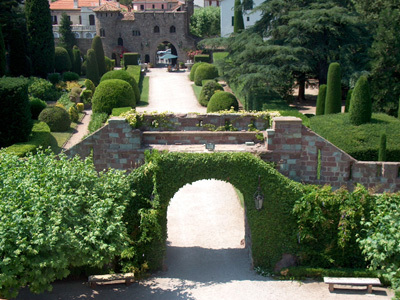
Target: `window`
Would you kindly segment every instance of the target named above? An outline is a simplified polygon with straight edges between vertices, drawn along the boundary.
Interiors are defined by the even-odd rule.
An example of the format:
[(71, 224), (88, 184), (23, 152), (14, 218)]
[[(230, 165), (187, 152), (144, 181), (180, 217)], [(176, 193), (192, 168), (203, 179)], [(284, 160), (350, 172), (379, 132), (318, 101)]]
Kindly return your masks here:
[(250, 21), (250, 17), (248, 15), (247, 17), (247, 21), (249, 22)]
[(89, 32), (85, 34), (85, 37), (89, 39), (93, 37), (91, 33), (89, 33)]
[(100, 30), (100, 37), (105, 37), (105, 30), (106, 29), (102, 28)]
[(144, 5), (140, 5), (140, 10), (144, 10)]
[(132, 33), (133, 36), (140, 36), (141, 34), (140, 35), (140, 30), (133, 30)]
[(54, 38), (59, 38), (59, 33), (58, 32), (54, 32)]
[(79, 16), (79, 24), (82, 25), (82, 18), (83, 17)]
[(232, 24), (230, 25), (234, 26), (234, 16), (232, 16), (232, 21), (231, 22)]
[(154, 33), (159, 33), (160, 31), (160, 30), (159, 26), (155, 26), (154, 29)]
[(69, 16), (67, 16), (68, 21), (71, 22), (71, 17)]
[(155, 9), (155, 5), (153, 3), (152, 8), (153, 9)]
[(89, 15), (89, 25), (95, 25), (95, 16), (93, 15)]
[(78, 38), (79, 40), (80, 36), (79, 33), (75, 32), (74, 33), (75, 38)]
[(58, 24), (57, 17), (58, 16), (52, 16), (52, 23), (53, 25), (57, 25)]
[(164, 4), (163, 5), (162, 3), (161, 8), (164, 9)]
[(123, 40), (120, 36), (120, 39), (119, 37), (117, 43), (118, 45), (119, 46), (123, 46)]
[(170, 33), (175, 33), (176, 31), (176, 30), (175, 26), (171, 26), (170, 29)]

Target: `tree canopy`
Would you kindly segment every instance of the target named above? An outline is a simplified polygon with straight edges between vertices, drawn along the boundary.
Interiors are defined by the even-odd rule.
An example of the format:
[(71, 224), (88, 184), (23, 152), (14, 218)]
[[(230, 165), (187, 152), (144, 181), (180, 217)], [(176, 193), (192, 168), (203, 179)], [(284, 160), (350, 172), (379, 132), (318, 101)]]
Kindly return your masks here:
[(218, 7), (209, 6), (204, 8), (195, 9), (193, 14), (190, 19), (190, 33), (197, 36), (204, 38), (205, 37), (211, 37), (220, 35), (220, 8)]

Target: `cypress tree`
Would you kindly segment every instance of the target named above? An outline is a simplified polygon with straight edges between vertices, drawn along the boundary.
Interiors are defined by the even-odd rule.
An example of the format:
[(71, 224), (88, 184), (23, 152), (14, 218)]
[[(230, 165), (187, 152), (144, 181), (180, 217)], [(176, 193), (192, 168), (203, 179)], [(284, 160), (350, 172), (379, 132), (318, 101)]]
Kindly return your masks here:
[(71, 27), (72, 23), (68, 18), (67, 14), (64, 11), (61, 18), (59, 31), (60, 35), (60, 47), (61, 47), (65, 48), (68, 52), (72, 51), (73, 47), (76, 43), (76, 39)]
[(384, 133), (382, 133), (380, 139), (380, 144), (378, 156), (378, 161), (386, 161), (386, 149), (387, 143), (386, 134)]
[(322, 85), (320, 85), (319, 90), (316, 106), (316, 115), (323, 115), (325, 110), (325, 103), (327, 86), (324, 84)]
[(339, 63), (331, 63), (329, 66), (327, 80), (327, 91), (325, 105), (325, 114), (332, 114), (341, 112), (341, 69)]
[(234, 5), (234, 33), (238, 33), (243, 30), (244, 30), (244, 21), (243, 19), (242, 8), (240, 0), (235, 0)]
[(370, 122), (372, 114), (372, 103), (371, 99), (370, 90), (367, 78), (365, 76), (361, 76), (358, 80), (355, 86), (354, 90), (352, 94), (352, 98), (349, 111), (350, 117), (350, 122), (354, 125), (359, 125), (364, 124)]
[(351, 101), (352, 93), (353, 93), (353, 89), (350, 89), (347, 94), (346, 98), (345, 107), (345, 112), (349, 112), (350, 105)]
[(46, 78), (47, 74), (54, 72), (54, 40), (50, 10), (48, 0), (26, 0), (25, 5), (26, 20), (27, 26), (29, 50), (34, 75)]
[(11, 32), (13, 38), (9, 42), (9, 70), (11, 75), (16, 77), (21, 76), (31, 76), (29, 61), (27, 57), (26, 48), (22, 35), (21, 31), (15, 28)]
[(4, 75), (5, 75), (6, 69), (6, 62), (5, 47), (4, 40), (2, 32), (2, 27), (0, 24), (0, 77)]
[(400, 120), (400, 99), (399, 97), (398, 110), (398, 117)]
[(86, 77), (89, 79), (97, 86), (99, 84), (100, 76), (99, 76), (97, 60), (95, 52), (93, 49), (89, 49), (87, 52), (87, 58)]
[(73, 72), (77, 73), (77, 74), (81, 75), (81, 54), (80, 49), (76, 46), (74, 46), (73, 49), (73, 55), (72, 68)]
[(104, 53), (102, 42), (100, 37), (99, 36), (95, 36), (92, 42), (92, 48), (95, 52), (97, 61), (98, 69), (98, 73), (100, 77), (104, 74), (106, 73), (106, 66), (105, 62)]

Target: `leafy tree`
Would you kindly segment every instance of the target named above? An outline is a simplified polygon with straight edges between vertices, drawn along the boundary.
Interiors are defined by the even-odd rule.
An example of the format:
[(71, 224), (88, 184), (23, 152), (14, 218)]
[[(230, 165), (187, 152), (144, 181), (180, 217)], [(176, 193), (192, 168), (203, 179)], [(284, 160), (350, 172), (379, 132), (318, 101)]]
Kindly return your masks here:
[(99, 84), (100, 78), (98, 68), (97, 59), (95, 51), (93, 49), (89, 49), (87, 52), (87, 60), (86, 73), (86, 77), (92, 81), (95, 85), (98, 85)]
[(6, 69), (6, 56), (4, 40), (3, 37), (1, 24), (0, 26), (0, 77), (4, 75), (5, 75)]
[(82, 65), (81, 58), (81, 53), (80, 49), (76, 46), (75, 45), (72, 51), (74, 51), (73, 52), (72, 71), (78, 74), (79, 75), (81, 75), (81, 63)]
[(54, 72), (54, 38), (52, 28), (52, 24), (49, 6), (49, 2), (46, 0), (26, 0), (25, 5), (26, 17), (28, 36), (30, 57), (32, 62), (33, 72), (34, 74), (44, 78), (50, 73)]
[(331, 63), (328, 70), (328, 74), (327, 87), (325, 105), (325, 114), (340, 113), (341, 111), (341, 100), (342, 96), (341, 91), (341, 69), (339, 63)]
[(105, 57), (102, 43), (101, 39), (99, 36), (95, 36), (92, 42), (92, 48), (95, 52), (98, 67), (98, 71), (99, 77), (106, 73), (106, 66), (104, 57)]
[(76, 39), (71, 27), (72, 23), (69, 19), (66, 13), (64, 12), (61, 17), (60, 25), (59, 29), (60, 37), (60, 44), (59, 46), (64, 48), (67, 50), (71, 57), (73, 46), (76, 45)]
[(21, 32), (18, 28), (16, 28), (10, 32), (15, 37), (9, 41), (9, 64), (10, 74), (13, 76), (31, 76), (31, 62), (28, 57), (26, 51), (26, 46), (23, 39)]
[(218, 36), (220, 35), (220, 7), (209, 6), (204, 8), (195, 9), (193, 14), (190, 19), (190, 32), (195, 35), (203, 38), (207, 37)]
[(238, 33), (244, 30), (244, 22), (243, 17), (242, 6), (240, 0), (235, 0), (234, 5), (234, 33)]
[(361, 76), (357, 82), (353, 92), (351, 101), (350, 106), (350, 122), (355, 125), (359, 125), (364, 124), (370, 122), (372, 114), (372, 108), (370, 92), (368, 81), (365, 76)]
[(387, 138), (386, 140), (386, 135), (387, 134), (383, 133), (380, 138), (380, 144), (378, 157), (378, 161), (386, 161), (386, 144)]
[(325, 85), (320, 85), (319, 90), (316, 106), (316, 115), (323, 115), (325, 111), (325, 103), (327, 86), (324, 84)]

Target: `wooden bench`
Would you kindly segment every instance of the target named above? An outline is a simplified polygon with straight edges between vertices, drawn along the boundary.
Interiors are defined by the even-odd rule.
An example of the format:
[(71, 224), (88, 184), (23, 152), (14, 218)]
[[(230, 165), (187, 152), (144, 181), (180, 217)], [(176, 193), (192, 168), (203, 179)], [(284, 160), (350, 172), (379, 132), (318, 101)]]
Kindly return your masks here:
[(126, 273), (124, 274), (115, 274), (99, 275), (95, 275), (89, 276), (88, 281), (91, 287), (94, 288), (98, 282), (99, 283), (109, 282), (116, 281), (124, 281), (127, 286), (131, 284), (134, 280), (134, 273)]
[(365, 278), (343, 277), (324, 277), (324, 282), (329, 285), (329, 291), (332, 292), (334, 291), (334, 285), (341, 285), (362, 286), (367, 286), (367, 291), (368, 293), (372, 293), (372, 286), (381, 286), (381, 282), (380, 282), (379, 278)]

